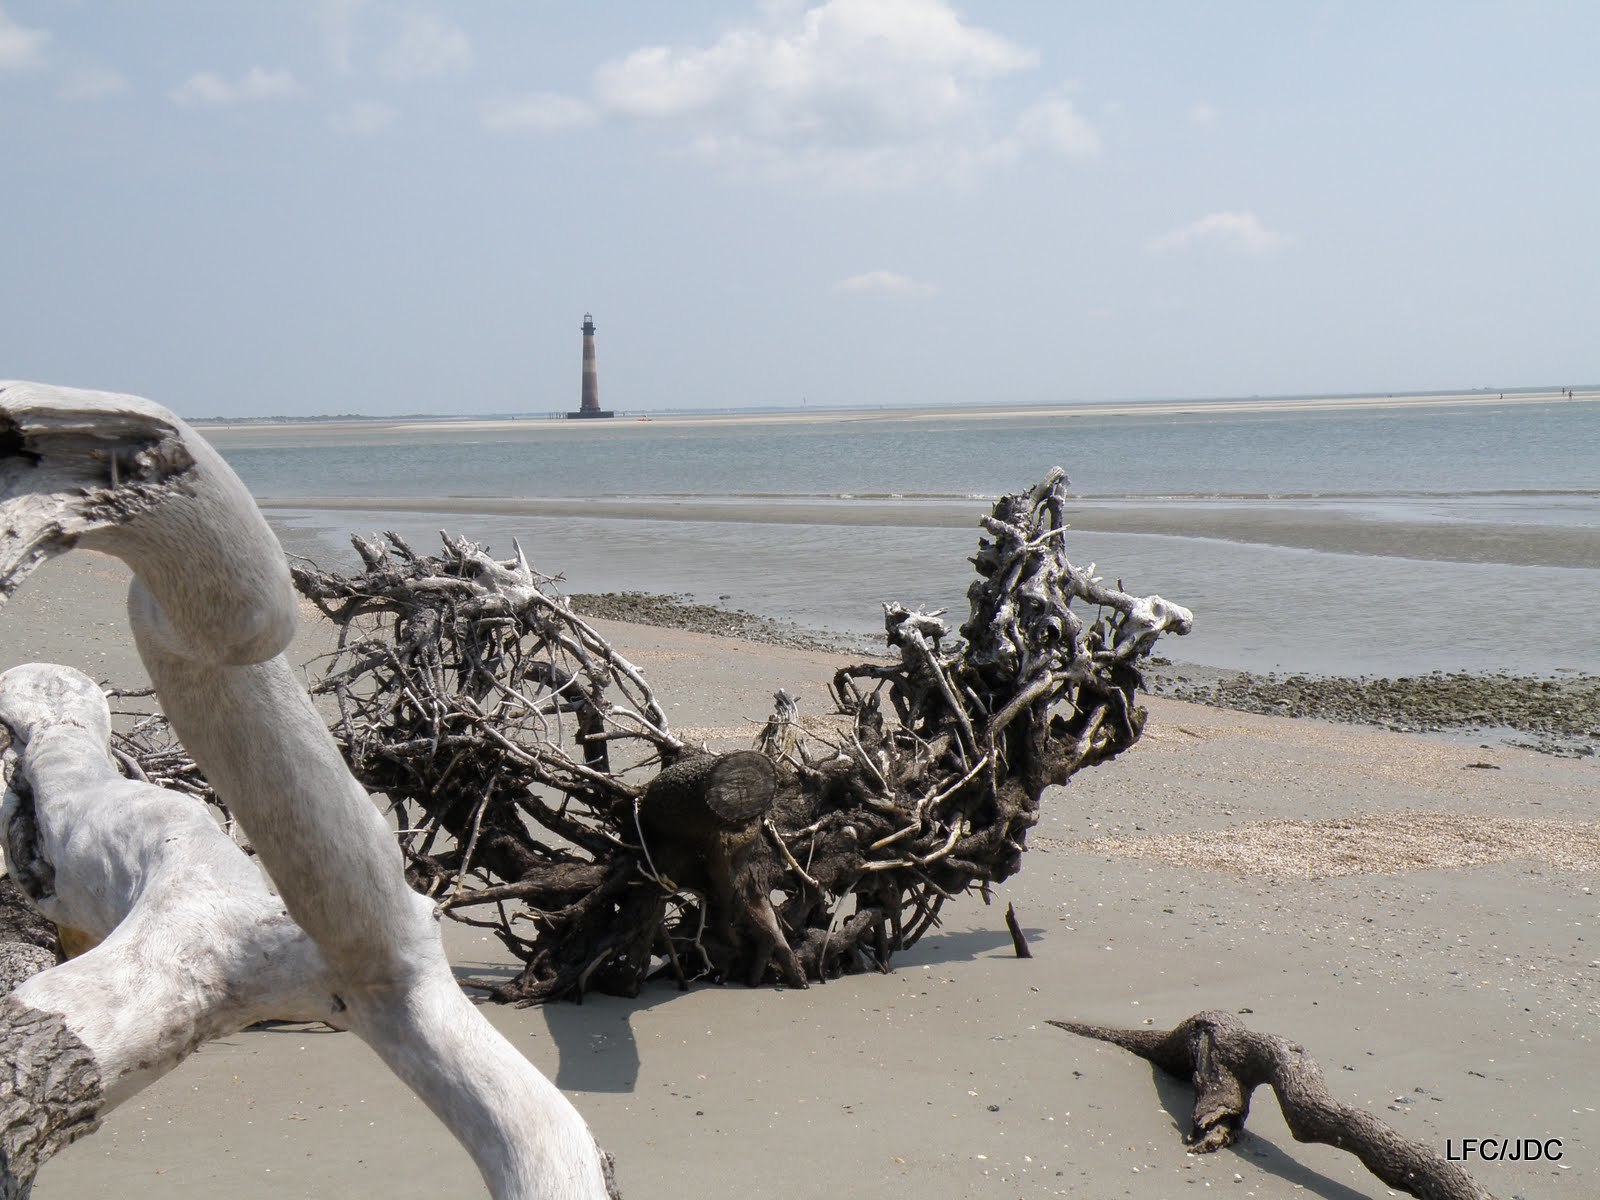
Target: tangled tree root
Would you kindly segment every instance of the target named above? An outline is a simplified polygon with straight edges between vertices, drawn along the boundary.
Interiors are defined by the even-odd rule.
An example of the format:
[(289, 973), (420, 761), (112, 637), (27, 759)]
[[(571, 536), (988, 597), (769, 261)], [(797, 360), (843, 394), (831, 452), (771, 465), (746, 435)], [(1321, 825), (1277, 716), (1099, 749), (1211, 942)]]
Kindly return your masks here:
[(694, 748), (673, 733), (643, 674), (578, 615), (522, 555), (499, 561), (468, 540), (445, 536), (440, 555), (422, 555), (397, 536), (353, 541), (366, 570), (350, 578), (305, 565), (294, 570), (297, 587), (339, 628), (339, 644), (313, 688), (337, 706), (333, 730), (358, 780), (393, 803), (412, 883), (457, 919), (491, 929), (524, 965), (516, 979), (491, 986), (494, 997), (524, 1003), (599, 991), (632, 996), (651, 976), (777, 982), (797, 987), (844, 972), (881, 968), (935, 924), (945, 901), (1015, 873), (1046, 788), (1131, 747), (1144, 726), (1138, 665), (1163, 632), (1188, 632), (1188, 610), (1112, 587), (1065, 556), (1064, 474), (1057, 468), (1033, 490), (1000, 499), (982, 525), (968, 619), (955, 640), (938, 615), (885, 606), (890, 661), (844, 667), (832, 683), (843, 721), (833, 735), (802, 732), (795, 702), (783, 691), (754, 751), (716, 756)]

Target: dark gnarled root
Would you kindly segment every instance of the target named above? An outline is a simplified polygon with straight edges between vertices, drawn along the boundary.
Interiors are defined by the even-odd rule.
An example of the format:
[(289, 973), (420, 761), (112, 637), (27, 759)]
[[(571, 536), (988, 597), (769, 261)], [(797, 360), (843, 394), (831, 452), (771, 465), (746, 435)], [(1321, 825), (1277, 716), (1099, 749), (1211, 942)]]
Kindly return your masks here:
[(1234, 1015), (1206, 1010), (1187, 1019), (1169, 1032), (1150, 1029), (1125, 1029), (1056, 1019), (1047, 1022), (1067, 1031), (1120, 1046), (1176, 1077), (1190, 1076), (1196, 1089), (1192, 1130), (1187, 1140), (1195, 1152), (1210, 1152), (1231, 1144), (1242, 1132), (1253, 1090), (1264, 1083), (1274, 1089), (1288, 1127), (1297, 1141), (1328, 1144), (1352, 1152), (1384, 1184), (1423, 1200), (1492, 1200), (1492, 1196), (1461, 1168), (1422, 1144), (1403, 1137), (1384, 1122), (1331, 1096), (1316, 1061), (1298, 1044), (1282, 1037), (1250, 1031)]

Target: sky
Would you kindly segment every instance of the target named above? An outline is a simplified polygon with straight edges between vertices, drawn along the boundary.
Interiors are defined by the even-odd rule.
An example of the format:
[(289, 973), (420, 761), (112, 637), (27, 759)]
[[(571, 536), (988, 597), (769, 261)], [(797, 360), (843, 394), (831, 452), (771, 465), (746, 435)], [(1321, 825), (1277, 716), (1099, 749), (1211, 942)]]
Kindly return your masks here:
[(776, 405), (1043, 404), (1093, 400), (1585, 385), (1600, 381), (1600, 71), (1600, 4), (1460, 0), (1080, 3), (1075, 0), (678, 0), (471, 0), (0, 0), (0, 376), (136, 392), (191, 416), (549, 412), (578, 406), (582, 316), (595, 316), (602, 405), (624, 411)]

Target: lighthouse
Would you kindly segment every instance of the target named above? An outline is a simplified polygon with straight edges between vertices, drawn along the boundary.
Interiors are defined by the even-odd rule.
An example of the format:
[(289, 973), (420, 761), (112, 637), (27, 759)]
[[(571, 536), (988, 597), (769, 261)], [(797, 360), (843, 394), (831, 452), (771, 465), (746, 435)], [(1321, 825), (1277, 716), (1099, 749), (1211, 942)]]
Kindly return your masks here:
[(582, 345), (582, 384), (580, 409), (568, 414), (570, 419), (612, 418), (613, 412), (599, 408), (598, 391), (598, 382), (594, 336), (596, 328), (591, 314), (585, 313), (581, 331), (583, 336)]

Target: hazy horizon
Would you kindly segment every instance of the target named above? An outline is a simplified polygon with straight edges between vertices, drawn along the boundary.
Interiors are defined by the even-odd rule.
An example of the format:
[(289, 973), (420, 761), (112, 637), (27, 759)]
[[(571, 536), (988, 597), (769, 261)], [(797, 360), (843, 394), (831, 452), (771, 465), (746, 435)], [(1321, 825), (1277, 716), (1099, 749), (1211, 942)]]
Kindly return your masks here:
[(617, 410), (1061, 404), (1160, 398), (1377, 394), (1600, 381), (1600, 302), (1582, 265), (1599, 261), (1600, 154), (1589, 127), (1600, 93), (1588, 56), (1600, 39), (1600, 8), (1550, 2), (1171, 6), (1154, 9), (998, 0), (703, 0), (683, 5), (531, 6), (510, 0), (307, 0), (89, 5), (0, 0), (0, 147), (8, 167), (0, 375), (142, 394), (203, 417), (552, 412), (577, 407), (582, 314), (597, 320), (601, 406)]
[[(1558, 397), (1570, 389), (1580, 401), (1600, 400), (1600, 384), (1578, 384), (1570, 388), (1545, 385), (1498, 388), (1421, 389), (1415, 391), (1342, 393), (1312, 392), (1275, 395), (1106, 397), (1020, 405), (952, 401), (945, 403), (865, 403), (853, 405), (740, 405), (716, 408), (645, 408), (616, 410), (616, 416), (703, 416), (845, 414), (879, 411), (914, 412), (957, 411), (975, 413), (990, 411), (1046, 412), (1067, 409), (1100, 409), (1154, 407), (1177, 405), (1226, 406), (1292, 402), (1355, 401), (1383, 399), (1414, 400), (1487, 397), (1490, 393), (1508, 397)], [(232, 416), (180, 413), (187, 420), (196, 423), (379, 421), (459, 421), (544, 420), (567, 416), (566, 410), (495, 411), (363, 413), (246, 414)]]

